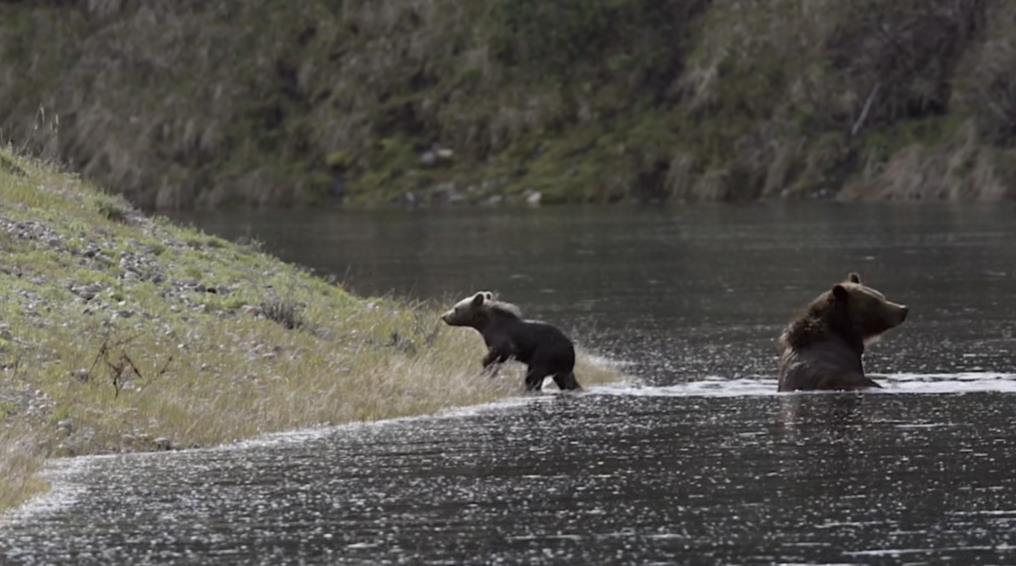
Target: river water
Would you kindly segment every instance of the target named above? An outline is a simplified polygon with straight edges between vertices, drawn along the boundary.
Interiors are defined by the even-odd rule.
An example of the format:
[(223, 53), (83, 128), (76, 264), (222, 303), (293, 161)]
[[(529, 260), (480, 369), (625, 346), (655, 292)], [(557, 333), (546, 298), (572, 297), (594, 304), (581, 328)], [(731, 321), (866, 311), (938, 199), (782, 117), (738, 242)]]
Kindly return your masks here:
[[(622, 364), (634, 383), (592, 389), (578, 396), (545, 394), (450, 414), (280, 436), (223, 449), (68, 460), (53, 465), (54, 492), (0, 522), (0, 564), (129, 563), (829, 563), (1016, 563), (1016, 368), (1011, 355), (1016, 344), (1016, 208), (809, 204), (662, 208), (580, 208), (358, 212), (308, 211), (192, 215), (182, 219), (229, 238), (256, 238), (281, 257), (339, 277), (361, 292), (455, 299), (479, 289), (494, 289), (533, 316), (559, 324), (583, 345)], [(869, 349), (865, 367), (887, 388), (873, 394), (775, 394), (775, 338), (794, 312), (852, 270), (912, 311), (908, 321)]]

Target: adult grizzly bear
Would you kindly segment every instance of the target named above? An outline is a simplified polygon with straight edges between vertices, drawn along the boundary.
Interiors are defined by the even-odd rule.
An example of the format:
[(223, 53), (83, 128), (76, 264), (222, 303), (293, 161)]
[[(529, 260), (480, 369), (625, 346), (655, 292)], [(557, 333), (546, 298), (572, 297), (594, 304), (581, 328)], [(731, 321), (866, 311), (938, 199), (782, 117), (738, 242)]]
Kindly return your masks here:
[(497, 368), (493, 366), (514, 359), (526, 364), (528, 368), (525, 380), (527, 390), (540, 390), (545, 377), (551, 376), (561, 390), (581, 389), (574, 375), (575, 354), (572, 342), (558, 329), (544, 322), (523, 320), (521, 312), (514, 304), (498, 301), (491, 292), (478, 292), (473, 296), (462, 300), (440, 317), (449, 326), (465, 326), (473, 328), (480, 332), (488, 348), (488, 353), (482, 360), (485, 369)]
[(779, 391), (812, 390), (850, 390), (881, 386), (864, 375), (861, 358), (866, 344), (886, 331), (901, 324), (909, 313), (906, 306), (888, 301), (882, 293), (861, 283), (859, 275), (851, 272), (846, 281), (838, 284), (815, 299), (804, 314), (787, 327), (780, 337), (781, 355), (779, 361)]

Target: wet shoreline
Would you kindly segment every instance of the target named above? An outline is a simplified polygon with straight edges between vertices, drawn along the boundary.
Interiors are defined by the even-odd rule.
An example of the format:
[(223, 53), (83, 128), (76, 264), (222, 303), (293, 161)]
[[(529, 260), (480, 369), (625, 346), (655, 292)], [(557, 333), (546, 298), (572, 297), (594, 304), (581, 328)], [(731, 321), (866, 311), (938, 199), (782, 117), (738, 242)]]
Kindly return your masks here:
[[(351, 425), (222, 449), (93, 458), (56, 489), (75, 489), (74, 500), (6, 524), (0, 554), (13, 563), (174, 563), (215, 556), (226, 562), (392, 563), (410, 560), (424, 563), (531, 562), (702, 560), (731, 561), (857, 561), (913, 555), (920, 558), (1002, 561), (1016, 554), (1016, 538), (1008, 529), (1016, 519), (1016, 486), (1006, 464), (1016, 453), (1016, 439), (1005, 416), (1009, 393), (955, 390), (950, 394), (848, 394), (810, 393), (742, 395), (689, 389), (677, 399), (672, 387), (601, 387), (581, 395), (546, 394), (444, 415)], [(961, 485), (949, 478), (960, 470), (974, 481)], [(940, 447), (942, 437), (952, 439), (953, 450)]]

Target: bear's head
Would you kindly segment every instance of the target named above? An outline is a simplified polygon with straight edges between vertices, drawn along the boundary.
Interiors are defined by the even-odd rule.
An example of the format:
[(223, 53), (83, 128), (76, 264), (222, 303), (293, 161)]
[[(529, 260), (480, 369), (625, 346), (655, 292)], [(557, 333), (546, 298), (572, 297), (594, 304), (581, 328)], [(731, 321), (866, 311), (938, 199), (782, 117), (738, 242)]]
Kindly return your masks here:
[(833, 305), (840, 308), (834, 309), (845, 314), (851, 327), (861, 338), (864, 342), (869, 342), (888, 330), (901, 324), (906, 319), (908, 312), (907, 306), (889, 301), (884, 294), (862, 283), (858, 273), (849, 273), (847, 280), (834, 286), (828, 293), (827, 300)]
[(475, 328), (480, 328), (490, 319), (492, 310), (496, 308), (504, 308), (504, 304), (497, 301), (495, 295), (488, 291), (481, 291), (456, 303), (453, 308), (441, 315), (441, 319), (450, 326), (467, 326)]

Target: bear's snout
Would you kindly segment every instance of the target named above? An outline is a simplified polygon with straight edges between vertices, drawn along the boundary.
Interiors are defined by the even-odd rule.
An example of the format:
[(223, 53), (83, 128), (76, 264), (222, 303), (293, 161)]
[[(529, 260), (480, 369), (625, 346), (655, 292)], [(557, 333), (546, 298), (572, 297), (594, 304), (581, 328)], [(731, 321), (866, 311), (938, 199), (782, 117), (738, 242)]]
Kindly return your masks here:
[(458, 326), (462, 324), (461, 315), (453, 309), (448, 311), (447, 311), (440, 316), (440, 319), (446, 324), (450, 326)]

